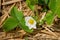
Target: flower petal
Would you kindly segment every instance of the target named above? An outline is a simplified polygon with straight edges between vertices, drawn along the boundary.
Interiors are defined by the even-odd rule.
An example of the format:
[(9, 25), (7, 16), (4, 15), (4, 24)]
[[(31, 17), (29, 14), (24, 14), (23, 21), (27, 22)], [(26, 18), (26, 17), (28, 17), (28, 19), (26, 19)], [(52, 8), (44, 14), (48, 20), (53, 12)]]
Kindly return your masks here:
[[(28, 16), (29, 17), (25, 17), (26, 26), (30, 27), (28, 28), (31, 29), (33, 28), (36, 29), (36, 22), (33, 18)], [(32, 24), (30, 24), (29, 21), (31, 19), (35, 22)]]

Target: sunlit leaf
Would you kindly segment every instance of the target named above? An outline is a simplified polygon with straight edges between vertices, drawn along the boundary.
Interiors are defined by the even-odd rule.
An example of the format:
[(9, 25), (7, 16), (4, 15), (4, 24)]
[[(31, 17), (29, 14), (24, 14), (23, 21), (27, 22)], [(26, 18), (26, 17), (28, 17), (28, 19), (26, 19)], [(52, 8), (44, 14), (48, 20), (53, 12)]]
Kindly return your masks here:
[(60, 9), (59, 7), (56, 13), (60, 19)]
[(60, 0), (55, 0), (57, 1), (56, 5), (57, 7), (55, 12), (58, 16), (60, 19)]
[(7, 19), (4, 23), (3, 27), (4, 31), (9, 31), (15, 28), (18, 24), (18, 22), (15, 18), (11, 17)]
[(23, 12), (22, 11), (18, 11), (17, 8), (18, 7), (13, 7), (11, 11), (11, 16), (15, 18), (20, 21), (23, 17)]
[(49, 3), (49, 8), (50, 8), (53, 13), (54, 11), (54, 14), (58, 15), (59, 19), (60, 17), (60, 0), (50, 0)]
[(54, 20), (55, 14), (51, 12), (48, 12), (45, 17), (44, 19), (48, 25), (51, 25), (52, 24)]
[(46, 5), (47, 4), (49, 3), (49, 0), (44, 0)]
[(55, 12), (56, 8), (56, 0), (49, 0), (49, 5), (48, 5), (52, 12)]
[(30, 33), (33, 31), (29, 29), (25, 24), (25, 20), (23, 14), (23, 12), (22, 11), (18, 11), (16, 7), (13, 7), (11, 11), (11, 16), (15, 18), (16, 18), (21, 28), (27, 32), (31, 32)]
[(36, 3), (37, 5), (38, 1), (39, 0), (26, 0), (26, 3), (31, 10), (34, 10), (35, 6)]

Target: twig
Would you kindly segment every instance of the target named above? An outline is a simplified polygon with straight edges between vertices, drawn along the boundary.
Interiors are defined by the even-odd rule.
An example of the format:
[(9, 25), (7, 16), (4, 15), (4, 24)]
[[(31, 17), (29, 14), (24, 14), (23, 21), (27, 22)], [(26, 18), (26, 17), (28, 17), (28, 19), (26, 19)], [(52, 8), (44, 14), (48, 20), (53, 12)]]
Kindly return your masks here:
[(46, 27), (43, 26), (43, 27), (56, 37), (58, 37), (58, 36)]
[(15, 5), (15, 3), (14, 3), (9, 10), (8, 12), (9, 14), (11, 10)]
[(48, 28), (52, 30), (50, 31), (54, 31), (54, 29), (52, 27), (53, 24), (49, 25), (47, 25)]
[(46, 14), (46, 12), (44, 12), (44, 15), (43, 13), (41, 20), (40, 18), (40, 22), (43, 20)]
[[(49, 35), (53, 36), (49, 31), (45, 30), (41, 30), (41, 32)], [(54, 35), (54, 37), (55, 37), (55, 36)]]
[[(1, 25), (7, 17), (8, 15), (9, 14), (5, 11), (3, 12), (6, 14), (3, 15), (3, 19), (1, 20), (0, 25), (1, 26)], [(2, 27), (0, 27), (0, 28), (1, 28)]]
[(13, 4), (9, 10), (8, 12), (4, 11), (2, 12), (6, 13), (1, 17), (5, 17), (1, 20), (0, 25), (1, 26), (0, 29), (3, 25), (2, 24), (7, 17), (9, 16), (8, 13), (10, 13), (11, 9), (13, 8), (15, 4)]
[[(43, 26), (45, 25), (41, 26), (47, 30), (56, 37), (58, 37), (58, 36), (46, 27)], [(42, 16), (42, 17), (40, 21), (41, 22), (44, 18), (46, 14), (46, 11)]]
[(14, 0), (12, 1), (2, 3), (2, 5), (6, 5), (14, 3), (21, 1), (23, 0)]
[(22, 10), (22, 3), (20, 1), (20, 10)]
[[(3, 4), (5, 1), (6, 0), (3, 0)], [(3, 10), (5, 7), (6, 6), (3, 6)]]
[[(44, 12), (44, 15), (43, 13), (41, 20), (40, 18), (40, 22), (43, 20), (46, 14), (46, 12)], [(41, 25), (40, 23), (39, 25)]]

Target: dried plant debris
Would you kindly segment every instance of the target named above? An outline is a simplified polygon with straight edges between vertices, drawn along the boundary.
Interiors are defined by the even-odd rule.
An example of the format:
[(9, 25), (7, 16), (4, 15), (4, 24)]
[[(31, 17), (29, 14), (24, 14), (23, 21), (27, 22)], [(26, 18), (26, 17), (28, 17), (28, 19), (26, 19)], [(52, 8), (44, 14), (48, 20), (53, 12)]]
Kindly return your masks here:
[(58, 39), (53, 36), (48, 35), (43, 33), (37, 33), (35, 36), (31, 37), (25, 37), (25, 39), (32, 40), (60, 40), (58, 37)]
[(60, 32), (60, 18), (57, 18), (55, 21), (53, 26), (55, 27), (52, 27), (54, 30)]
[[(30, 1), (33, 1), (33, 2), (29, 3), (29, 0), (27, 0), (27, 1), (29, 5), (27, 5), (26, 0), (0, 0), (0, 40), (60, 40), (60, 14), (59, 14), (60, 11), (59, 10), (60, 10), (60, 6), (59, 6), (59, 3), (60, 1), (58, 2), (58, 1), (56, 2), (56, 0), (55, 1), (50, 0), (50, 2), (48, 3), (48, 0), (45, 0), (45, 1), (42, 0), (40, 1), (40, 0), (38, 0), (40, 3), (35, 2), (35, 0), (30, 0)], [(11, 17), (11, 13), (10, 13), (13, 7), (15, 7), (16, 6), (18, 10), (18, 11), (21, 11), (22, 10), (23, 13), (23, 18), (27, 16), (32, 16), (36, 21), (37, 17), (34, 17), (34, 16), (38, 16), (38, 20), (37, 20), (37, 28), (36, 29), (34, 29), (34, 31), (32, 33), (28, 33), (25, 30), (23, 30), (21, 28), (19, 29), (19, 25), (17, 25), (18, 27), (15, 28), (15, 29), (11, 30), (12, 31), (6, 32), (3, 30), (3, 25), (6, 19), (7, 19)], [(54, 8), (56, 8), (57, 5), (57, 10), (54, 10)], [(39, 21), (43, 21), (41, 22), (42, 24), (41, 25)], [(54, 3), (56, 3), (55, 6), (54, 6)], [(50, 25), (51, 22), (53, 25)], [(30, 31), (27, 30), (28, 32)], [(52, 7), (53, 5), (54, 7)], [(56, 13), (54, 11), (56, 11)], [(38, 13), (37, 15), (36, 13)], [(31, 6), (33, 6), (31, 7)], [(51, 10), (53, 10), (51, 11)], [(56, 13), (58, 13), (56, 14)], [(53, 15), (51, 16), (51, 15)], [(55, 17), (55, 16), (57, 16)], [(47, 25), (49, 25), (47, 26)], [(37, 1), (37, 0), (36, 1)], [(34, 2), (34, 3), (33, 2)], [(35, 3), (35, 4), (34, 4)], [(48, 3), (48, 4), (47, 3)], [(49, 4), (49, 5), (48, 4)], [(48, 6), (47, 5), (48, 5)], [(35, 7), (34, 6), (35, 6)], [(35, 8), (35, 9), (34, 9)], [(52, 8), (53, 8), (53, 9)], [(30, 22), (31, 22), (31, 21)]]

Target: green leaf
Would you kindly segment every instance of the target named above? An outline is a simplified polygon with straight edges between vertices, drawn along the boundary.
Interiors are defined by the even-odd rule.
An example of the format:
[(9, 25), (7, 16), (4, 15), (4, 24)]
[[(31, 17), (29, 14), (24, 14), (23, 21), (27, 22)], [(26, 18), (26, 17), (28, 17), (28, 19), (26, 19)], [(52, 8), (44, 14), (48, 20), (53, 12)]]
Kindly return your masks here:
[(58, 11), (57, 9), (56, 13), (60, 19), (60, 8), (58, 8)]
[(56, 0), (49, 0), (49, 5), (48, 5), (52, 12), (55, 12), (56, 8)]
[(55, 14), (56, 13), (60, 19), (60, 0), (55, 0), (57, 1), (56, 6), (57, 6)]
[(23, 15), (22, 11), (18, 11), (17, 8), (18, 7), (13, 7), (11, 11), (11, 16), (15, 18), (16, 18), (19, 23), (20, 27), (27, 32), (31, 33), (33, 31), (29, 29), (25, 24), (24, 16)]
[(43, 5), (47, 5), (49, 2), (49, 0), (38, 0), (38, 4)]
[(44, 23), (44, 20), (42, 20), (38, 23), (41, 25), (45, 24)]
[(36, 3), (37, 5), (38, 1), (39, 0), (26, 0), (26, 3), (31, 10), (34, 10), (35, 6)]
[(60, 0), (50, 0), (49, 4), (49, 8), (50, 8), (53, 13), (54, 11), (54, 14), (58, 15), (59, 19), (60, 17)]
[(22, 29), (30, 33), (34, 32), (32, 31), (34, 30), (30, 30), (25, 24), (25, 19), (23, 17), (21, 21), (20, 20), (21, 27)]
[(55, 14), (51, 12), (48, 12), (45, 17), (44, 19), (48, 25), (51, 25), (52, 24), (54, 20)]
[(4, 31), (9, 31), (15, 28), (18, 24), (18, 22), (15, 18), (11, 17), (7, 19), (4, 23), (3, 27)]
[(49, 0), (44, 0), (46, 5), (47, 4), (49, 3)]
[(34, 5), (38, 3), (38, 0), (26, 0), (26, 3), (29, 4)]
[(13, 7), (11, 11), (11, 16), (15, 18), (20, 21), (23, 17), (23, 12), (22, 11), (18, 11), (17, 8), (18, 7)]
[(38, 4), (43, 5), (45, 4), (44, 0), (38, 0)]

